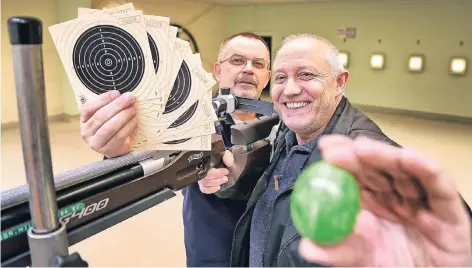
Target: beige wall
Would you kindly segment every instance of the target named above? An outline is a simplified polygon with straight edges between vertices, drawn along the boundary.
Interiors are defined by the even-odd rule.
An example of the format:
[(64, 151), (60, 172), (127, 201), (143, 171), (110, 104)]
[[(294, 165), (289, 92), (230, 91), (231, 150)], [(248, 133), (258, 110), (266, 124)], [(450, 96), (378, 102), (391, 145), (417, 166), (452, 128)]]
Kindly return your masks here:
[(1, 91), (2, 107), (1, 112), (2, 124), (16, 122), (18, 121), (18, 114), (13, 67), (11, 48), (9, 41), (7, 29), (7, 18), (14, 16), (31, 16), (39, 18), (43, 24), (43, 54), (44, 74), (47, 105), (47, 111), (49, 116), (55, 116), (65, 114), (78, 114), (78, 109), (74, 98), (72, 89), (47, 28), (50, 26), (63, 21), (69, 20), (77, 16), (77, 7), (91, 7), (91, 0), (42, 0), (38, 1), (32, 0), (2, 0), (1, 5), (2, 27), (2, 76)]
[[(211, 73), (220, 42), (228, 35), (240, 31), (250, 31), (273, 36), (273, 46), (277, 46), (282, 38), (290, 33), (306, 31), (317, 33), (331, 40), (341, 49), (351, 52), (350, 79), (346, 94), (354, 103), (374, 106), (459, 116), (472, 118), (472, 73), (465, 77), (451, 77), (447, 72), (449, 58), (456, 55), (465, 55), (472, 58), (472, 34), (468, 28), (472, 23), (472, 18), (468, 13), (472, 8), (472, 4), (457, 0), (403, 1), (358, 1), (354, 2), (342, 0), (334, 3), (306, 3), (259, 5), (246, 5), (230, 7), (193, 1), (173, 0), (136, 0), (132, 3), (144, 13), (170, 17), (172, 22), (188, 27), (197, 40), (205, 69)], [(45, 29), (50, 25), (76, 17), (77, 7), (90, 7), (97, 8), (110, 7), (129, 2), (124, 0), (2, 0), (2, 123), (18, 121), (11, 54), (6, 28), (6, 18), (15, 15), (32, 15), (42, 18)], [(49, 34), (45, 31), (43, 48), (48, 110), (49, 115), (78, 113), (72, 90)], [(409, 53), (424, 53), (426, 57), (426, 73), (413, 75), (408, 73), (406, 67)], [(376, 50), (387, 54), (387, 70), (374, 72), (369, 69), (369, 55)], [(358, 37), (354, 40), (348, 39), (346, 43), (336, 37), (336, 27), (358, 27)], [(463, 47), (458, 46), (460, 41), (464, 42)], [(417, 38), (422, 42), (416, 46)], [(377, 39), (383, 39), (379, 45)]]
[[(7, 25), (7, 19), (12, 16), (34, 16), (40, 18), (43, 23), (43, 30), (57, 22), (57, 7), (56, 0), (43, 0), (39, 1), (29, 0), (2, 0), (1, 4), (2, 28), (2, 64), (1, 73), (2, 77), (1, 90), (2, 107), (1, 111), (2, 123), (8, 123), (18, 121), (18, 114), (14, 75), (11, 48), (9, 40)], [(43, 34), (43, 43), (44, 73), (46, 92), (48, 115), (57, 115), (63, 113), (63, 107), (61, 86), (62, 82), (61, 71), (62, 66), (51, 38), (48, 34)]]
[[(472, 73), (465, 77), (451, 77), (448, 73), (448, 63), (451, 56), (466, 55), (472, 61), (472, 33), (469, 28), (472, 23), (472, 2), (449, 0), (412, 1), (345, 1), (341, 0), (330, 3), (305, 3), (237, 6), (228, 9), (228, 34), (246, 30), (273, 36), (273, 43), (278, 44), (283, 37), (291, 33), (309, 31), (323, 36), (334, 42), (339, 49), (350, 51), (351, 56), (350, 79), (346, 94), (354, 103), (375, 106), (467, 117), (472, 118)], [(412, 53), (423, 53), (426, 57), (426, 73), (413, 75), (407, 72), (406, 66), (408, 57)], [(369, 69), (369, 58), (372, 52), (386, 52), (386, 70), (374, 72)], [(358, 31), (356, 40), (348, 39), (345, 44), (336, 35), (336, 28), (357, 27)], [(417, 38), (421, 41), (420, 46), (416, 45)], [(377, 39), (382, 39), (382, 44), (377, 43)], [(462, 39), (464, 46), (458, 46)]]

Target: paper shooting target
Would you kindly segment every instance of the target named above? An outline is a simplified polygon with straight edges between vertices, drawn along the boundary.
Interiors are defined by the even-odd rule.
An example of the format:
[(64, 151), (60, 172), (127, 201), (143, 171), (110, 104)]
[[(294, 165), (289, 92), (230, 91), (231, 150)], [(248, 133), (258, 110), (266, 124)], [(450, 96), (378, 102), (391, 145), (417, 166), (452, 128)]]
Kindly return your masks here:
[[(190, 94), (192, 80), (190, 70), (186, 62), (183, 61), (170, 94), (163, 114), (167, 114), (172, 112), (176, 110), (184, 104)], [(173, 127), (179, 126), (190, 120), (195, 112), (198, 105), (196, 102), (176, 120), (172, 123)]]
[(139, 105), (137, 112), (139, 117), (138, 130), (132, 142), (132, 149), (171, 150), (211, 150), (211, 136), (214, 132), (212, 126), (217, 117), (211, 113), (211, 88), (216, 82), (203, 68), (198, 49), (192, 51), (193, 37), (190, 42), (177, 27), (170, 25), (170, 18), (153, 15), (147, 15), (128, 4), (105, 10), (79, 9), (78, 18), (53, 25), (48, 28), (73, 89), (79, 108), (98, 96), (111, 90), (118, 90), (121, 94), (130, 92), (136, 97)]
[(121, 28), (110, 25), (99, 25), (87, 29), (77, 40), (74, 47), (72, 55), (73, 59), (73, 66), (78, 77), (85, 87), (96, 94), (101, 94), (111, 90), (118, 90), (120, 93), (131, 92), (137, 87), (143, 78), (145, 71), (145, 64), (143, 51), (135, 38)]
[[(184, 124), (189, 121), (192, 117), (192, 116), (196, 111), (198, 107), (198, 101), (194, 104), (186, 111), (174, 122), (168, 127), (171, 129), (180, 126)], [(174, 141), (164, 142), (164, 144), (172, 145), (170, 144), (179, 144), (187, 141), (191, 139), (189, 138), (185, 138), (187, 139), (172, 140)]]

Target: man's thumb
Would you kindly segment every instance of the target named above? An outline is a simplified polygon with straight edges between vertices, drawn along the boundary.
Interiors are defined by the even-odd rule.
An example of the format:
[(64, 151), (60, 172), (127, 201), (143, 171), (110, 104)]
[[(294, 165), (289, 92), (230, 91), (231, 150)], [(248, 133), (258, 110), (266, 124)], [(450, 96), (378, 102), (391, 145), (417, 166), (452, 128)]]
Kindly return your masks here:
[(225, 165), (225, 166), (229, 168), (233, 166), (234, 164), (234, 157), (232, 153), (228, 150), (227, 149), (224, 153), (223, 158), (223, 162)]

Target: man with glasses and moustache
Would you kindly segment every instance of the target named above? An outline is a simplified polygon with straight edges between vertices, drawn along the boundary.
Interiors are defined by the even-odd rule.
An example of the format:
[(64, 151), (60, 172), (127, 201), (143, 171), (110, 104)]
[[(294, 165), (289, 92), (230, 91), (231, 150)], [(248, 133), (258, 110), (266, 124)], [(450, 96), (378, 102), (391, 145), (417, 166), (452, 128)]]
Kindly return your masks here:
[[(230, 265), (230, 255), (234, 228), (245, 209), (247, 201), (225, 198), (220, 198), (214, 194), (203, 193), (196, 182), (182, 190), (184, 197), (183, 211), (185, 244), (187, 259), (187, 266), (193, 267), (202, 266), (207, 267), (211, 266), (226, 267)], [(219, 88), (230, 88), (232, 95), (249, 98), (258, 99), (270, 78), (270, 58), (268, 46), (260, 36), (252, 33), (238, 33), (227, 38), (221, 45), (217, 61), (214, 66), (214, 73), (218, 82)], [(130, 137), (137, 127), (135, 100), (131, 94), (127, 93), (122, 95), (117, 91), (111, 91), (101, 95), (94, 101), (87, 104), (81, 111), (81, 136), (91, 148), (109, 158), (126, 154), (131, 150), (130, 143)], [(228, 120), (232, 123), (238, 123), (255, 118), (257, 114), (239, 111), (232, 114)], [(205, 185), (205, 189), (218, 190), (220, 186), (228, 181), (223, 169), (214, 169), (222, 178), (217, 182), (211, 182)], [(231, 148), (230, 124), (224, 124), (217, 127), (217, 132), (222, 134), (226, 147)], [(260, 174), (248, 174), (245, 178), (256, 181)]]
[[(228, 267), (230, 263), (230, 256), (234, 229), (237, 222), (246, 208), (247, 200), (241, 200), (229, 198), (221, 198), (213, 192), (219, 191), (224, 184), (228, 182), (227, 169), (213, 169), (212, 172), (219, 176), (219, 180), (209, 181), (203, 185), (195, 184), (189, 186), (183, 190), (184, 200), (183, 212), (187, 261), (188, 266), (208, 266)], [(217, 60), (214, 66), (214, 74), (218, 83), (218, 88), (230, 88), (230, 93), (235, 96), (256, 99), (260, 98), (262, 91), (269, 81), (270, 77), (270, 72), (269, 68), (270, 62), (269, 48), (261, 37), (252, 33), (238, 33), (227, 38), (221, 45)], [(235, 110), (228, 119), (231, 123), (218, 126), (217, 131), (222, 134), (226, 148), (232, 147), (230, 125), (256, 118), (257, 114)], [(256, 169), (239, 180), (243, 180), (256, 182), (263, 169)]]

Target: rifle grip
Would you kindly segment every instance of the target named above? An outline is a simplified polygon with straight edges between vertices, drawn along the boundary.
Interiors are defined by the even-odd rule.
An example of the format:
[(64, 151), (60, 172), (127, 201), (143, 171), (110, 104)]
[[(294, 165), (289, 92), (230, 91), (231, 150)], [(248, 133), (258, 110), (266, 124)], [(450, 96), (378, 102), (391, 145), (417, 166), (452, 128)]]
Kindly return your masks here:
[(209, 168), (224, 168), (226, 167), (223, 162), (223, 156), (226, 150), (225, 146), (224, 145), (223, 140), (221, 135), (213, 135), (212, 138), (212, 152), (210, 156), (208, 164)]
[(223, 161), (223, 156), (224, 152), (222, 153), (217, 154), (213, 154), (210, 156), (210, 160), (209, 164), (210, 168), (227, 168)]

